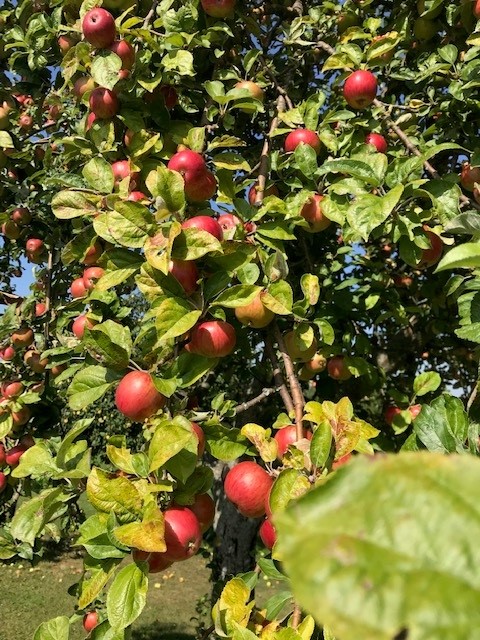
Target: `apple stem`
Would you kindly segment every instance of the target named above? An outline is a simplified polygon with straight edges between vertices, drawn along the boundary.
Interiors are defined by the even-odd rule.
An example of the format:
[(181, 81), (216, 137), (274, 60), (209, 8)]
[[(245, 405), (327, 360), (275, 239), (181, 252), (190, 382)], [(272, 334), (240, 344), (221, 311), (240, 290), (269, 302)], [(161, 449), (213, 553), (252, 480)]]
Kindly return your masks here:
[(131, 368), (136, 370), (139, 371), (143, 371), (143, 369), (136, 363), (132, 360), (130, 360), (129, 363)]
[(294, 406), (293, 401), (288, 390), (281, 371), (275, 351), (273, 347), (271, 336), (267, 336), (265, 343), (266, 352), (272, 364), (274, 381), (276, 386), (278, 389), (288, 414), (294, 413)]
[(300, 384), (296, 375), (292, 361), (287, 351), (283, 337), (277, 325), (275, 325), (275, 337), (283, 360), (286, 373), (294, 406), (295, 415), (296, 433), (297, 441), (302, 439), (304, 437), (303, 422), (303, 411), (305, 403)]
[(256, 190), (255, 206), (260, 207), (263, 201), (267, 178), (269, 173), (270, 165), (269, 156), (270, 138), (278, 124), (278, 114), (282, 113), (285, 109), (286, 104), (283, 95), (279, 95), (277, 102), (277, 113), (273, 119), (268, 133), (265, 137), (260, 159), (260, 165)]

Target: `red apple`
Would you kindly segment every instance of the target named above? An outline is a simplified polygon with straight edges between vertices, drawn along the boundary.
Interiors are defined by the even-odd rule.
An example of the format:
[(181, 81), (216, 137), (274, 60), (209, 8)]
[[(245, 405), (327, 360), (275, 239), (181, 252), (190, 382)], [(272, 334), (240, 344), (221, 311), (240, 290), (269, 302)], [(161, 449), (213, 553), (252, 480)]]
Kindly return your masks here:
[(92, 112), (90, 112), (87, 117), (85, 129), (87, 133), (88, 132), (97, 118), (96, 119), (96, 115)]
[(74, 95), (79, 99), (83, 97), (85, 93), (92, 91), (95, 87), (95, 83), (92, 77), (85, 76), (81, 76), (75, 81), (73, 91)]
[(217, 18), (224, 18), (233, 16), (236, 0), (201, 0), (202, 7), (206, 14), (212, 17)]
[(201, 528), (201, 532), (204, 533), (212, 526), (215, 516), (215, 504), (210, 495), (205, 493), (206, 494), (197, 494), (195, 497), (194, 503), (188, 507), (196, 516)]
[(278, 430), (275, 434), (274, 438), (277, 443), (278, 449), (278, 457), (280, 461), (287, 451), (290, 444), (294, 444), (297, 440), (296, 427), (295, 425), (289, 425)]
[(480, 0), (475, 0), (474, 4), (473, 5), (473, 13), (475, 17), (477, 20), (480, 19)]
[(30, 254), (39, 254), (43, 252), (45, 248), (44, 242), (40, 239), (36, 238), (29, 238), (26, 242), (26, 251)]
[(425, 232), (430, 242), (431, 246), (429, 249), (422, 249), (422, 256), (420, 262), (418, 266), (423, 268), (424, 267), (429, 267), (435, 265), (439, 261), (443, 251), (443, 243), (440, 237), (426, 228)]
[(93, 265), (97, 262), (103, 252), (103, 248), (100, 242), (96, 241), (95, 244), (88, 249), (82, 261), (83, 264), (88, 266)]
[[(256, 185), (253, 185), (250, 189), (248, 193), (248, 201), (253, 207), (256, 203), (257, 191)], [(264, 198), (265, 198), (271, 195), (279, 196), (278, 188), (274, 185), (271, 185), (265, 189), (264, 194)]]
[(293, 331), (291, 331), (284, 335), (285, 346), (288, 354), (292, 360), (298, 360), (304, 362), (311, 360), (315, 354), (317, 350), (317, 342), (315, 338), (310, 346), (306, 349), (302, 349), (301, 346), (298, 346), (295, 339), (295, 335)]
[(402, 411), (399, 407), (395, 406), (388, 406), (384, 413), (384, 419), (385, 421), (388, 425), (392, 425), (394, 418), (402, 412)]
[(109, 47), (111, 51), (120, 57), (122, 61), (122, 70), (129, 70), (133, 67), (135, 60), (135, 51), (132, 45), (127, 41), (122, 39), (115, 42)]
[(409, 407), (409, 410), (412, 417), (412, 420), (414, 420), (419, 414), (421, 412), (422, 406), (421, 404), (417, 404)]
[(6, 451), (5, 460), (6, 458), (6, 464), (10, 466), (10, 467), (14, 467), (18, 465), (20, 459), (25, 452), (26, 448), (19, 444)]
[(128, 195), (127, 199), (128, 201), (132, 201), (136, 202), (141, 201), (148, 200), (148, 197), (143, 193), (139, 191), (133, 191)]
[(1, 231), (2, 235), (3, 235), (10, 240), (16, 240), (20, 237), (21, 233), (21, 229), (16, 223), (11, 220), (7, 220), (6, 222), (2, 224)]
[(66, 55), (71, 48), (75, 46), (76, 42), (74, 38), (68, 35), (62, 35), (58, 37), (57, 42), (62, 56)]
[(89, 102), (90, 110), (94, 113), (96, 118), (101, 119), (107, 119), (116, 115), (119, 109), (119, 103), (118, 98), (115, 92), (109, 89), (102, 87), (98, 87), (92, 91), (90, 95)]
[(199, 458), (202, 456), (205, 450), (205, 435), (203, 430), (196, 422), (191, 422), (193, 432), (194, 432), (198, 440), (198, 444), (197, 453)]
[(259, 530), (259, 534), (262, 541), (265, 546), (270, 550), (272, 549), (276, 541), (276, 532), (274, 527), (270, 520), (267, 517), (262, 524)]
[(178, 101), (178, 95), (176, 90), (173, 86), (169, 85), (163, 85), (159, 87), (158, 91), (163, 97), (165, 104), (166, 108), (170, 110), (175, 107)]
[(70, 289), (71, 296), (74, 298), (80, 298), (84, 297), (87, 293), (84, 282), (83, 277), (80, 277), (73, 280)]
[(224, 488), (226, 496), (237, 508), (243, 516), (256, 518), (265, 515), (265, 500), (274, 481), (264, 468), (251, 461), (245, 461), (238, 464), (229, 471), (225, 479)]
[(381, 135), (377, 133), (372, 132), (367, 135), (365, 139), (366, 144), (372, 145), (376, 148), (379, 153), (386, 153), (388, 147), (386, 139)]
[(327, 369), (328, 375), (332, 378), (336, 380), (344, 381), (349, 379), (352, 375), (348, 369), (347, 365), (345, 363), (344, 356), (334, 356), (328, 360)]
[(1, 388), (1, 392), (4, 398), (9, 399), (17, 397), (21, 395), (24, 389), (22, 382), (16, 381), (7, 381), (2, 383)]
[(220, 241), (224, 240), (223, 239), (223, 232), (221, 227), (218, 221), (210, 216), (196, 216), (185, 221), (181, 225), (183, 229), (187, 229), (192, 228), (202, 230), (208, 232)]
[(330, 220), (324, 216), (321, 205), (324, 195), (316, 194), (304, 204), (300, 213), (303, 218), (309, 222), (310, 226), (309, 230), (313, 233), (319, 232), (325, 230), (331, 224), (331, 220)]
[(82, 23), (82, 30), (84, 38), (95, 48), (107, 48), (113, 44), (116, 34), (116, 30), (115, 21), (112, 15), (104, 9), (97, 7), (87, 12), (84, 17)]
[(301, 144), (305, 144), (311, 146), (315, 151), (318, 154), (321, 148), (321, 142), (316, 132), (308, 129), (297, 129), (287, 135), (284, 145), (285, 152), (292, 152)]
[(20, 327), (17, 331), (13, 333), (11, 337), (11, 341), (14, 347), (22, 348), (30, 346), (34, 340), (34, 334), (31, 328), (25, 327)]
[(471, 167), (470, 163), (466, 162), (462, 164), (461, 177), (460, 181), (463, 188), (469, 191), (473, 191), (476, 183), (480, 183), (480, 167)]
[(7, 481), (8, 479), (5, 473), (1, 472), (0, 473), (0, 495), (4, 491), (7, 485)]
[(204, 173), (207, 169), (205, 161), (202, 155), (189, 149), (185, 149), (174, 154), (170, 159), (167, 165), (168, 169), (179, 172), (186, 182), (191, 177), (189, 176), (199, 173)]
[(196, 554), (199, 548), (201, 541), (201, 531), (200, 524), (196, 516), (188, 507), (170, 507), (164, 512), (165, 524), (165, 541), (167, 548), (165, 553), (173, 560), (178, 561), (186, 560)]
[(38, 351), (30, 350), (25, 353), (24, 358), (24, 362), (33, 372), (38, 373), (43, 373), (48, 363), (48, 359), (42, 359)]
[(122, 378), (116, 392), (115, 399), (116, 406), (118, 410), (131, 420), (135, 422), (142, 422), (159, 411), (165, 404), (165, 397), (157, 391), (152, 378), (148, 372), (144, 371), (132, 371)]
[(194, 261), (171, 260), (169, 264), (169, 272), (181, 285), (187, 296), (191, 294), (198, 289), (198, 283), (199, 273)]
[(97, 611), (91, 611), (84, 615), (83, 621), (83, 625), (85, 632), (89, 633), (96, 628), (99, 622), (99, 617)]
[(139, 172), (135, 171), (132, 171), (130, 161), (128, 160), (122, 160), (114, 162), (111, 166), (112, 170), (115, 180), (115, 184), (118, 184), (122, 179), (129, 178), (135, 182), (139, 180), (140, 176)]
[(12, 361), (15, 356), (16, 351), (15, 350), (12, 346), (8, 346), (1, 350), (0, 351), (0, 359), (4, 360), (5, 361)]
[(95, 326), (96, 322), (88, 318), (86, 315), (82, 314), (75, 319), (72, 325), (72, 331), (77, 338), (81, 340), (84, 336), (85, 328), (91, 329)]
[(186, 199), (190, 202), (197, 203), (209, 200), (215, 195), (217, 186), (216, 180), (214, 174), (208, 170), (204, 172), (192, 175), (188, 181), (185, 178), (185, 187), (184, 187)]
[(22, 113), (18, 121), (18, 124), (20, 128), (26, 131), (30, 131), (32, 129), (34, 122), (33, 118), (30, 114)]
[(217, 320), (198, 323), (192, 330), (190, 336), (190, 341), (186, 347), (189, 352), (206, 357), (224, 357), (233, 352), (236, 342), (236, 335), (233, 326), (226, 322)]
[(352, 457), (352, 453), (348, 453), (340, 458), (333, 462), (332, 466), (332, 470), (335, 470), (349, 462)]
[(148, 563), (149, 567), (149, 573), (157, 573), (162, 571), (169, 567), (173, 564), (173, 560), (165, 553), (155, 552), (150, 553), (136, 549), (132, 549), (132, 558), (137, 562), (144, 561)]
[[(28, 406), (24, 406), (17, 411), (12, 411), (11, 415), (13, 422), (14, 427), (24, 426), (30, 419), (31, 415), (31, 411)], [(24, 445), (25, 443), (22, 437), (20, 444)]]
[(313, 358), (304, 364), (304, 369), (309, 373), (313, 375), (323, 372), (326, 368), (327, 364), (327, 360), (322, 354), (316, 353)]
[(103, 268), (96, 266), (91, 266), (84, 270), (82, 278), (83, 278), (83, 282), (84, 286), (87, 291), (91, 291), (95, 286), (96, 281), (102, 277), (105, 272)]
[(229, 213), (220, 215), (218, 219), (218, 223), (224, 232), (237, 227), (238, 225), (242, 224), (239, 218), (233, 214), (227, 214)]
[(377, 81), (374, 75), (370, 71), (362, 70), (356, 70), (346, 80), (343, 87), (343, 94), (346, 101), (350, 106), (356, 109), (364, 109), (371, 105), (376, 96), (377, 88)]
[(234, 311), (237, 318), (243, 325), (247, 325), (257, 329), (266, 327), (272, 321), (275, 316), (275, 314), (262, 304), (262, 293), (259, 293), (255, 299), (249, 304), (235, 308)]
[(31, 221), (32, 217), (30, 212), (28, 208), (22, 207), (16, 207), (10, 215), (11, 220), (13, 220), (17, 225), (21, 226), (28, 225)]
[(1, 467), (5, 466), (6, 462), (6, 456), (4, 444), (0, 443), (0, 467)]

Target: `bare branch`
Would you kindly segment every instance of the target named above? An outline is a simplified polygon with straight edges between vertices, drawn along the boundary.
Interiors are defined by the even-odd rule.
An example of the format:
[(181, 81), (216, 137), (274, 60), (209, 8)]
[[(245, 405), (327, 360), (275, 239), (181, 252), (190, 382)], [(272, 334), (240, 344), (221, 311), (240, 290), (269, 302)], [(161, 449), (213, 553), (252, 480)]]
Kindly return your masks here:
[(294, 412), (294, 404), (286, 385), (283, 376), (273, 345), (271, 337), (268, 335), (265, 342), (265, 346), (267, 354), (272, 364), (274, 380), (276, 386), (280, 394), (288, 414)]
[(294, 406), (297, 441), (304, 437), (303, 424), (303, 411), (305, 403), (300, 384), (296, 375), (292, 361), (287, 351), (283, 337), (277, 325), (276, 325), (274, 330), (277, 343), (283, 360), (293, 402)]
[(250, 400), (239, 405), (235, 409), (235, 414), (237, 415), (246, 411), (252, 407), (260, 403), (274, 393), (280, 391), (280, 388), (271, 387), (273, 388), (267, 388), (263, 389), (261, 394)]
[(149, 11), (146, 16), (143, 24), (143, 28), (147, 29), (156, 11), (158, 3), (158, 0), (153, 0), (152, 5)]
[(270, 138), (274, 131), (278, 125), (278, 114), (285, 111), (285, 98), (280, 94), (277, 100), (277, 114), (273, 119), (268, 133), (265, 138), (260, 159), (260, 165), (256, 190), (256, 195), (255, 206), (261, 206), (263, 201), (265, 188), (270, 166), (269, 160)]

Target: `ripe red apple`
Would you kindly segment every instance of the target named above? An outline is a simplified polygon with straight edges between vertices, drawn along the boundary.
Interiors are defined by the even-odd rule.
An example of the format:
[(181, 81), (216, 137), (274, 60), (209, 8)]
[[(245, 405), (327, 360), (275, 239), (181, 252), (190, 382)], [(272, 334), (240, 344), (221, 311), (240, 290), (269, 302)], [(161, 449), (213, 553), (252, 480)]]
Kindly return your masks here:
[(168, 163), (167, 168), (171, 170), (176, 171), (181, 174), (185, 181), (189, 179), (191, 175), (204, 172), (208, 169), (207, 168), (205, 161), (202, 155), (188, 149), (184, 149), (174, 154), (170, 159)]
[(96, 322), (88, 318), (86, 315), (82, 314), (75, 319), (72, 325), (72, 331), (77, 338), (81, 340), (84, 336), (85, 328), (91, 329), (95, 326)]
[(74, 298), (80, 298), (84, 297), (87, 293), (84, 282), (83, 277), (80, 277), (73, 280), (70, 289), (71, 296)]
[(25, 353), (24, 358), (24, 362), (33, 372), (38, 373), (43, 373), (48, 363), (48, 359), (42, 359), (39, 353), (33, 350), (30, 350)]
[(1, 472), (0, 473), (0, 495), (4, 491), (7, 485), (7, 481), (8, 479), (5, 473)]
[(1, 350), (0, 351), (0, 359), (4, 360), (5, 361), (12, 361), (15, 356), (16, 351), (15, 350), (12, 346), (8, 346)]
[(135, 422), (142, 422), (159, 411), (165, 404), (165, 397), (157, 391), (152, 378), (148, 372), (144, 371), (131, 371), (121, 380), (116, 392), (115, 399), (116, 406), (118, 410), (131, 420)]
[(105, 272), (103, 268), (96, 266), (91, 266), (84, 270), (82, 278), (83, 278), (83, 282), (84, 286), (87, 291), (91, 291), (95, 286), (96, 281), (102, 277)]
[[(30, 419), (31, 415), (31, 411), (28, 406), (24, 406), (17, 411), (12, 411), (11, 415), (13, 422), (14, 428), (19, 427), (25, 425)], [(25, 442), (22, 438), (20, 444), (25, 445)]]
[(315, 354), (317, 350), (317, 342), (315, 337), (310, 347), (303, 349), (296, 344), (295, 337), (293, 330), (284, 336), (285, 346), (288, 354), (292, 360), (298, 360), (304, 362), (311, 360)]
[(238, 225), (242, 224), (239, 218), (233, 214), (227, 214), (223, 214), (219, 216), (218, 220), (218, 224), (219, 224), (223, 232), (224, 232), (237, 227)]
[(21, 226), (28, 225), (31, 221), (32, 217), (30, 212), (28, 208), (22, 207), (16, 207), (10, 215), (11, 220), (13, 220), (17, 225)]
[(462, 164), (461, 177), (460, 181), (463, 188), (469, 191), (473, 191), (476, 183), (480, 183), (480, 167), (471, 167), (470, 163), (466, 162)]
[(89, 266), (94, 265), (98, 260), (103, 252), (103, 248), (99, 241), (96, 241), (95, 244), (88, 249), (82, 261), (83, 264)]
[(224, 18), (233, 16), (236, 0), (201, 0), (202, 7), (206, 14), (212, 17), (217, 18)]
[[(250, 189), (248, 193), (248, 201), (253, 207), (256, 203), (257, 191), (256, 185), (253, 185)], [(271, 185), (265, 189), (264, 194), (264, 198), (265, 198), (271, 195), (279, 196), (278, 188), (274, 185)]]
[(19, 444), (6, 451), (5, 460), (6, 458), (6, 464), (10, 466), (10, 467), (14, 467), (18, 465), (20, 459), (27, 449), (22, 445)]
[(115, 20), (112, 15), (104, 9), (97, 7), (87, 12), (84, 17), (82, 23), (82, 30), (84, 38), (95, 48), (107, 48), (114, 43), (116, 32)]
[(217, 320), (198, 323), (192, 330), (190, 336), (190, 341), (186, 347), (189, 352), (206, 357), (224, 357), (233, 352), (236, 344), (236, 336), (234, 327), (226, 322)]
[(352, 375), (348, 369), (347, 365), (345, 363), (344, 356), (334, 356), (328, 360), (327, 369), (328, 375), (332, 378), (336, 380), (344, 381), (349, 379)]
[(194, 261), (170, 260), (168, 272), (181, 284), (187, 296), (191, 294), (198, 289), (199, 272)]
[(417, 404), (409, 407), (409, 410), (413, 420), (418, 416), (421, 411), (422, 407), (422, 405), (421, 404)]
[(1, 392), (4, 398), (9, 399), (17, 397), (21, 395), (24, 389), (22, 382), (16, 381), (4, 381), (1, 386)]
[(115, 42), (109, 47), (111, 51), (120, 57), (122, 61), (122, 69), (126, 70), (130, 70), (133, 66), (135, 61), (135, 51), (132, 45), (127, 41), (122, 39)]
[(215, 195), (217, 186), (216, 180), (214, 174), (207, 170), (207, 171), (193, 175), (189, 180), (185, 180), (185, 187), (184, 187), (186, 199), (190, 202), (197, 203), (209, 200)]
[(167, 547), (166, 553), (172, 560), (179, 561), (185, 560), (196, 554), (199, 548), (201, 541), (201, 531), (200, 524), (196, 516), (188, 507), (170, 507), (164, 512), (165, 524), (165, 542)]
[(270, 550), (272, 549), (276, 541), (276, 532), (274, 527), (270, 520), (267, 517), (262, 524), (259, 530), (259, 534), (262, 541), (265, 546)]
[(22, 348), (30, 346), (34, 340), (34, 334), (31, 328), (25, 327), (20, 327), (17, 331), (13, 333), (11, 337), (11, 341), (14, 347)]
[(210, 216), (196, 216), (187, 220), (182, 223), (182, 229), (186, 229), (193, 228), (205, 231), (209, 233), (220, 241), (224, 240), (223, 239), (223, 231), (218, 221)]
[(165, 104), (166, 108), (170, 110), (175, 107), (178, 101), (178, 95), (176, 90), (173, 86), (169, 85), (163, 85), (159, 87), (158, 91), (163, 97)]
[(36, 238), (29, 238), (26, 242), (26, 251), (31, 254), (39, 254), (43, 252), (45, 248), (44, 242), (40, 239)]
[(119, 103), (118, 98), (115, 92), (109, 89), (102, 87), (98, 87), (90, 93), (89, 104), (90, 110), (94, 113), (96, 118), (101, 119), (108, 119), (116, 115), (119, 109)]
[(238, 464), (229, 471), (225, 479), (224, 488), (226, 496), (237, 508), (240, 513), (247, 517), (262, 517), (265, 513), (265, 499), (271, 488), (273, 480), (264, 468), (251, 461), (245, 461)]
[(274, 438), (277, 443), (278, 449), (278, 457), (280, 461), (287, 451), (290, 444), (294, 444), (297, 440), (296, 427), (295, 425), (289, 425), (278, 430), (275, 434)]
[(58, 37), (57, 42), (62, 56), (65, 56), (71, 48), (75, 46), (76, 40), (72, 36), (66, 35), (62, 35)]
[(480, 0), (476, 0), (473, 5), (473, 13), (475, 17), (477, 20), (480, 19)]
[(83, 621), (83, 625), (85, 632), (89, 633), (98, 626), (99, 618), (97, 611), (91, 611), (84, 615)]
[(340, 467), (348, 463), (352, 457), (352, 453), (348, 453), (340, 458), (333, 462), (332, 466), (332, 470), (335, 470)]
[(202, 456), (205, 450), (205, 435), (203, 430), (196, 422), (191, 422), (193, 432), (194, 432), (198, 440), (198, 444), (197, 453), (199, 458)]
[(305, 363), (303, 368), (309, 373), (313, 375), (323, 372), (326, 368), (327, 364), (327, 360), (322, 354), (316, 353), (311, 360)]
[(316, 132), (308, 129), (297, 129), (287, 135), (284, 145), (285, 152), (293, 152), (301, 143), (311, 146), (315, 151), (318, 154), (321, 148), (321, 142)]
[(331, 224), (331, 220), (330, 220), (324, 216), (321, 205), (324, 195), (316, 194), (304, 204), (300, 213), (303, 218), (309, 222), (310, 226), (309, 231), (313, 233), (319, 232), (325, 230)]
[(379, 153), (386, 153), (388, 147), (386, 139), (381, 135), (377, 133), (371, 132), (366, 136), (365, 140), (366, 144), (372, 145), (376, 148)]
[(92, 126), (96, 119), (96, 115), (92, 112), (90, 112), (87, 117), (85, 129), (87, 133), (88, 132)]
[(234, 308), (235, 315), (240, 322), (244, 325), (250, 326), (254, 328), (264, 328), (272, 321), (275, 316), (275, 314), (262, 304), (262, 293), (259, 293), (255, 299), (250, 303), (246, 305)]
[(81, 76), (75, 81), (73, 91), (75, 96), (79, 99), (83, 97), (85, 93), (92, 91), (95, 87), (95, 83), (92, 77), (85, 76)]
[(6, 222), (2, 224), (1, 231), (2, 235), (3, 235), (10, 240), (16, 240), (20, 237), (21, 233), (21, 229), (16, 223), (11, 220), (7, 220)]
[(122, 160), (114, 162), (111, 166), (112, 170), (115, 179), (115, 183), (118, 184), (122, 179), (129, 178), (135, 182), (139, 180), (140, 176), (139, 172), (135, 171), (132, 171), (130, 161), (128, 160)]
[(188, 507), (196, 516), (201, 528), (201, 532), (204, 533), (212, 526), (215, 516), (215, 504), (210, 495), (205, 493), (206, 494), (197, 494), (195, 497), (194, 503)]
[(384, 419), (387, 424), (391, 426), (395, 417), (401, 413), (402, 411), (399, 407), (395, 406), (389, 406), (384, 412)]
[(346, 101), (350, 106), (356, 109), (364, 109), (371, 105), (376, 96), (377, 88), (377, 81), (374, 75), (370, 71), (362, 70), (356, 70), (346, 80), (343, 87), (343, 94)]
[(173, 560), (165, 553), (155, 552), (151, 553), (136, 549), (132, 549), (132, 558), (137, 562), (142, 561), (146, 561), (149, 566), (149, 573), (157, 573), (162, 571), (169, 567), (173, 564)]
[(148, 197), (143, 193), (139, 191), (133, 191), (128, 195), (127, 199), (128, 201), (132, 201), (136, 202), (141, 201), (148, 200)]
[(422, 249), (422, 256), (420, 262), (418, 266), (423, 268), (424, 267), (429, 267), (435, 265), (439, 260), (442, 254), (443, 250), (443, 243), (440, 237), (434, 233), (429, 230), (425, 230), (426, 235), (427, 235), (431, 245), (430, 249)]

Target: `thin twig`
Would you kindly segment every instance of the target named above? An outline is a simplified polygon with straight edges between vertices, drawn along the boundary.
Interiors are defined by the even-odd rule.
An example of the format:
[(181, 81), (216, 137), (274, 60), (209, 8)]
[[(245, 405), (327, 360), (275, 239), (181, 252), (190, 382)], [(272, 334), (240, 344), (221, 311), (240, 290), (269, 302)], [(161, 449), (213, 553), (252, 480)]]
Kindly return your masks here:
[(48, 350), (50, 339), (50, 332), (51, 310), (53, 305), (52, 296), (52, 287), (53, 265), (53, 259), (54, 249), (51, 247), (48, 253), (47, 268), (45, 287), (46, 320), (44, 328), (45, 346)]
[(263, 201), (265, 188), (270, 165), (269, 158), (270, 138), (274, 131), (278, 125), (278, 114), (285, 110), (285, 98), (280, 94), (277, 100), (277, 113), (273, 119), (268, 133), (265, 138), (260, 159), (260, 165), (256, 189), (256, 193), (255, 206), (261, 206)]
[(239, 405), (235, 409), (235, 414), (237, 415), (260, 403), (274, 393), (281, 390), (278, 388), (272, 387), (263, 389), (262, 393), (250, 400)]
[(297, 440), (301, 440), (304, 436), (303, 423), (303, 411), (305, 403), (301, 387), (295, 372), (292, 360), (287, 351), (284, 340), (278, 325), (276, 325), (274, 331), (275, 336), (283, 361), (290, 389), (292, 399), (294, 404), (296, 431)]
[(469, 398), (466, 407), (468, 413), (476, 399), (478, 391), (478, 381), (475, 385)]
[(273, 82), (278, 93), (283, 96), (289, 109), (293, 109), (293, 103), (288, 94), (286, 90), (280, 85), (276, 76), (273, 72), (268, 66), (267, 62), (263, 56), (259, 56), (259, 60), (263, 67), (263, 69)]
[(265, 343), (266, 352), (272, 364), (275, 385), (279, 392), (288, 414), (293, 413), (294, 411), (294, 404), (286, 385), (273, 345), (271, 337), (267, 336)]
[(144, 29), (148, 28), (149, 25), (156, 11), (158, 3), (158, 0), (153, 0), (152, 5), (144, 20), (143, 27)]
[(301, 621), (301, 609), (298, 604), (295, 603), (294, 609), (292, 617), (292, 626), (294, 629), (298, 627)]

